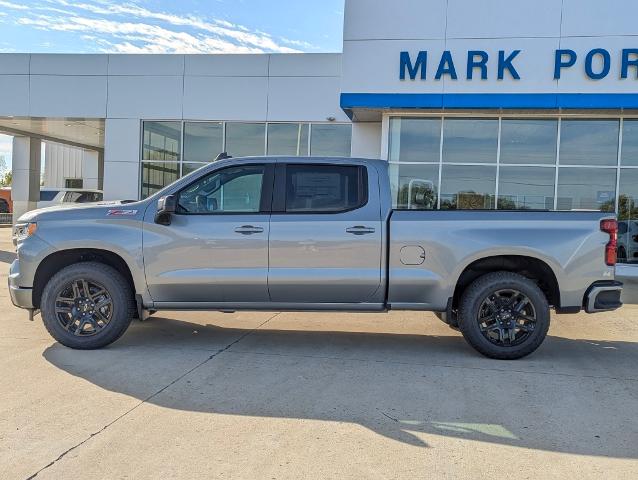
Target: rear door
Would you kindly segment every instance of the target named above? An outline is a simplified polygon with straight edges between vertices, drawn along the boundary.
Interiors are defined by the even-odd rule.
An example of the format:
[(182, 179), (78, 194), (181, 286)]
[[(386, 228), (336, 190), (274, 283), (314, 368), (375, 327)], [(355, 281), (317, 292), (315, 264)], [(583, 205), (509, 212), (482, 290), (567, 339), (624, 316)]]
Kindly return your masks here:
[(362, 164), (330, 164), (291, 163), (277, 165), (270, 229), (268, 282), (271, 301), (290, 303), (358, 303), (371, 302), (381, 283), (382, 229), (377, 171)]

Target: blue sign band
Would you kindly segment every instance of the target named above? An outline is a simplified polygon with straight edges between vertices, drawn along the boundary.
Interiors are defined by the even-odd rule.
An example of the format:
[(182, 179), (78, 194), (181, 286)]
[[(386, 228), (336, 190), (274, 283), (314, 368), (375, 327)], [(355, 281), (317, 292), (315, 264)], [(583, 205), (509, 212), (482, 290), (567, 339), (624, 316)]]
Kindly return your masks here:
[(516, 93), (506, 94), (474, 94), (406, 94), (402, 93), (390, 94), (368, 93), (341, 93), (341, 108), (348, 113), (354, 109), (418, 109), (447, 108), (452, 109), (463, 108), (506, 109), (524, 108), (529, 109), (629, 109), (638, 108), (638, 93), (616, 94), (585, 94), (573, 93), (551, 94)]

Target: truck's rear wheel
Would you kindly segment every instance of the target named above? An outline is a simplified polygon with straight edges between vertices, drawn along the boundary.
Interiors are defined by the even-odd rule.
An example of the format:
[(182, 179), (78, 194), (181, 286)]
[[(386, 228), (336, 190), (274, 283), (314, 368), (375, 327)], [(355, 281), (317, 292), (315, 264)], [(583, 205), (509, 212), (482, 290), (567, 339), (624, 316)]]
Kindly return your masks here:
[(550, 323), (550, 312), (546, 297), (535, 282), (518, 274), (510, 272), (494, 272), (482, 276), (469, 286), (461, 298), (459, 309), (459, 326), (467, 342), (479, 352), (488, 357), (498, 359), (518, 359), (530, 354), (538, 348), (546, 337)]
[(45, 327), (58, 342), (68, 347), (76, 349), (95, 349), (103, 347), (117, 340), (126, 330), (135, 314), (136, 306), (129, 285), (119, 272), (107, 265), (95, 262), (85, 262), (66, 267), (53, 276), (44, 289), (41, 302), (41, 311)]

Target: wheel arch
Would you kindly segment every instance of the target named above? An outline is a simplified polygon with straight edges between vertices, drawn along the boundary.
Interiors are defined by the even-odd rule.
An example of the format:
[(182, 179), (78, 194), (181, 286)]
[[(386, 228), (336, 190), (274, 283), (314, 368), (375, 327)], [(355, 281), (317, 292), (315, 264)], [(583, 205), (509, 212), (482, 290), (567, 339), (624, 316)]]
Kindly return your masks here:
[(452, 299), (452, 308), (457, 309), (463, 293), (470, 284), (480, 277), (491, 272), (504, 271), (517, 273), (536, 282), (543, 292), (551, 306), (560, 307), (560, 290), (558, 280), (554, 271), (546, 262), (538, 258), (530, 256), (512, 254), (514, 255), (496, 255), (484, 257), (473, 261), (464, 268), (457, 280)]
[(120, 273), (128, 283), (132, 295), (136, 294), (136, 288), (131, 269), (125, 260), (119, 255), (111, 251), (107, 250), (92, 248), (77, 248), (57, 251), (52, 253), (43, 259), (38, 266), (34, 277), (32, 298), (34, 307), (39, 309), (43, 291), (47, 282), (55, 273), (68, 266), (79, 263), (92, 261), (101, 263), (110, 266)]

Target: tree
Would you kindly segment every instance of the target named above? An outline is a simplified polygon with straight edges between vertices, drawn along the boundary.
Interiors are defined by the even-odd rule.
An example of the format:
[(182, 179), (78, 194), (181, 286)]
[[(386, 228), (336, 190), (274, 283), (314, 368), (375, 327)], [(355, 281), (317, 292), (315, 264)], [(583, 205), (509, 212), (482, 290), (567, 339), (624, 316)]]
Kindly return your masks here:
[(12, 171), (8, 169), (4, 157), (0, 156), (0, 186), (7, 186), (11, 185), (12, 179)]
[(638, 218), (638, 205), (635, 198), (625, 194), (621, 194), (619, 197), (619, 207), (618, 216), (619, 220), (632, 220)]
[(4, 172), (0, 178), (0, 186), (11, 186), (12, 182), (12, 172), (13, 171), (9, 170), (5, 172)]

